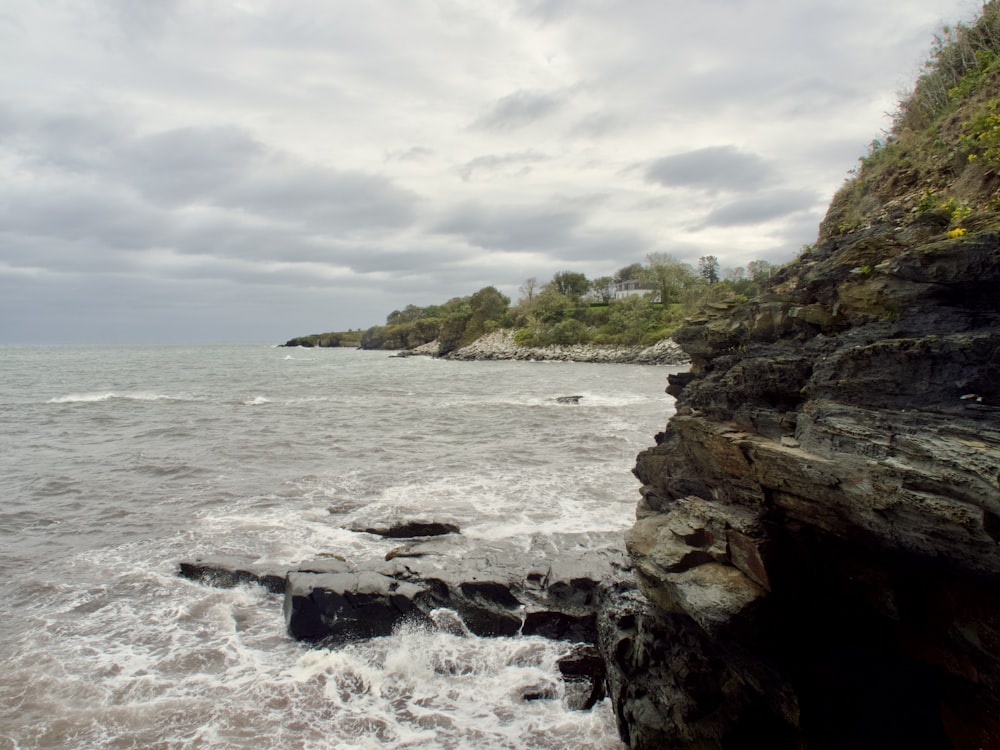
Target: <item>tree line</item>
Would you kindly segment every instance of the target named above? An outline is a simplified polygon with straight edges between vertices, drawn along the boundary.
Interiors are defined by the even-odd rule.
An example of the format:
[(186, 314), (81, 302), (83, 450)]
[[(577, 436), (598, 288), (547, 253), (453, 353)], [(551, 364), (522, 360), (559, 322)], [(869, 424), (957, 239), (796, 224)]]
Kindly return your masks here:
[(702, 304), (727, 297), (756, 295), (776, 267), (764, 260), (756, 260), (743, 267), (722, 271), (715, 255), (702, 256), (695, 268), (664, 253), (649, 254), (646, 264), (634, 263), (620, 269), (613, 275), (589, 280), (583, 272), (560, 271), (544, 284), (530, 277), (519, 288), (520, 298), (515, 302), (490, 285), (466, 297), (456, 297), (442, 304), (420, 307), (412, 304), (388, 314), (385, 325), (369, 327), (360, 337), (361, 349), (409, 349), (437, 340), (439, 355), (447, 353), (498, 329), (515, 329), (515, 342), (527, 346), (544, 346), (557, 344), (632, 345), (648, 346), (670, 336), (677, 326)]

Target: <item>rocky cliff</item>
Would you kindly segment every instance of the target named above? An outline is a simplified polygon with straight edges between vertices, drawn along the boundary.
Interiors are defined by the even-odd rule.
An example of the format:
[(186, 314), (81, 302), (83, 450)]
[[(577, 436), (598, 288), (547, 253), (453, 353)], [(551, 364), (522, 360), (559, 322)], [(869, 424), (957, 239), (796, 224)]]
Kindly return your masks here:
[(669, 378), (678, 412), (634, 467), (643, 495), (627, 543), (643, 598), (624, 597), (607, 612), (600, 627), (623, 738), (633, 748), (787, 747), (830, 748), (996, 748), (1000, 746), (1000, 223), (997, 213), (997, 168), (982, 165), (983, 151), (968, 137), (970, 119), (1000, 107), (1000, 70), (985, 56), (961, 102), (924, 121), (924, 131), (904, 131), (834, 200), (816, 247), (778, 274), (769, 292), (753, 301), (712, 306), (674, 335), (693, 362), (689, 373)]

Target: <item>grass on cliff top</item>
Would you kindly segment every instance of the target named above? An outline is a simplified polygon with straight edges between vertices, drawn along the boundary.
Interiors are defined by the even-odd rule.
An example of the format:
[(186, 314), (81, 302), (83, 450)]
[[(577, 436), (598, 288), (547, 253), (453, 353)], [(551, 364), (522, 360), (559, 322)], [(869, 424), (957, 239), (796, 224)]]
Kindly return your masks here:
[(901, 101), (890, 132), (885, 138), (873, 141), (853, 179), (848, 180), (836, 195), (820, 228), (820, 242), (884, 221), (902, 225), (931, 216), (943, 234), (957, 237), (972, 229), (1000, 227), (1000, 0), (989, 0), (973, 23), (945, 27), (935, 38), (930, 55), (910, 95)]

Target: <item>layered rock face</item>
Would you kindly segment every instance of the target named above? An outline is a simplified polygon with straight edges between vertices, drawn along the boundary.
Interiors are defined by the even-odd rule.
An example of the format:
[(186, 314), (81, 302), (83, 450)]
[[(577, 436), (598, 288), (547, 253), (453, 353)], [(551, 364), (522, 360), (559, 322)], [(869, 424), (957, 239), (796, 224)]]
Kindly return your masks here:
[(769, 293), (751, 302), (719, 304), (685, 325), (674, 337), (692, 358), (691, 373), (671, 377), (668, 391), (678, 398), (678, 411), (653, 447), (639, 455), (635, 471), (643, 486), (637, 522), (626, 538), (640, 588), (649, 600), (606, 613), (601, 626), (622, 733), (630, 747), (1000, 748), (1000, 231), (985, 229), (950, 238), (931, 214), (906, 223), (889, 218), (827, 241), (780, 273)]

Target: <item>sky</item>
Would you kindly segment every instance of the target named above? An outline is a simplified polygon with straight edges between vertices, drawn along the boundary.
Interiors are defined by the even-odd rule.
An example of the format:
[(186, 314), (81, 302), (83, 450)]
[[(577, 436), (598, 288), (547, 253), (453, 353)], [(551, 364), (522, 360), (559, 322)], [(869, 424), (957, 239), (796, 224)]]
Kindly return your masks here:
[(941, 24), (972, 18), (976, 3), (957, 0), (351, 0), (7, 0), (0, 7), (0, 343), (280, 342), (302, 334), (370, 327), (408, 304), (431, 305), (493, 285), (516, 301), (522, 281), (574, 270), (596, 279), (659, 252), (693, 264), (703, 255), (716, 255), (724, 271), (757, 259), (784, 263), (814, 239), (828, 203), (914, 81)]

